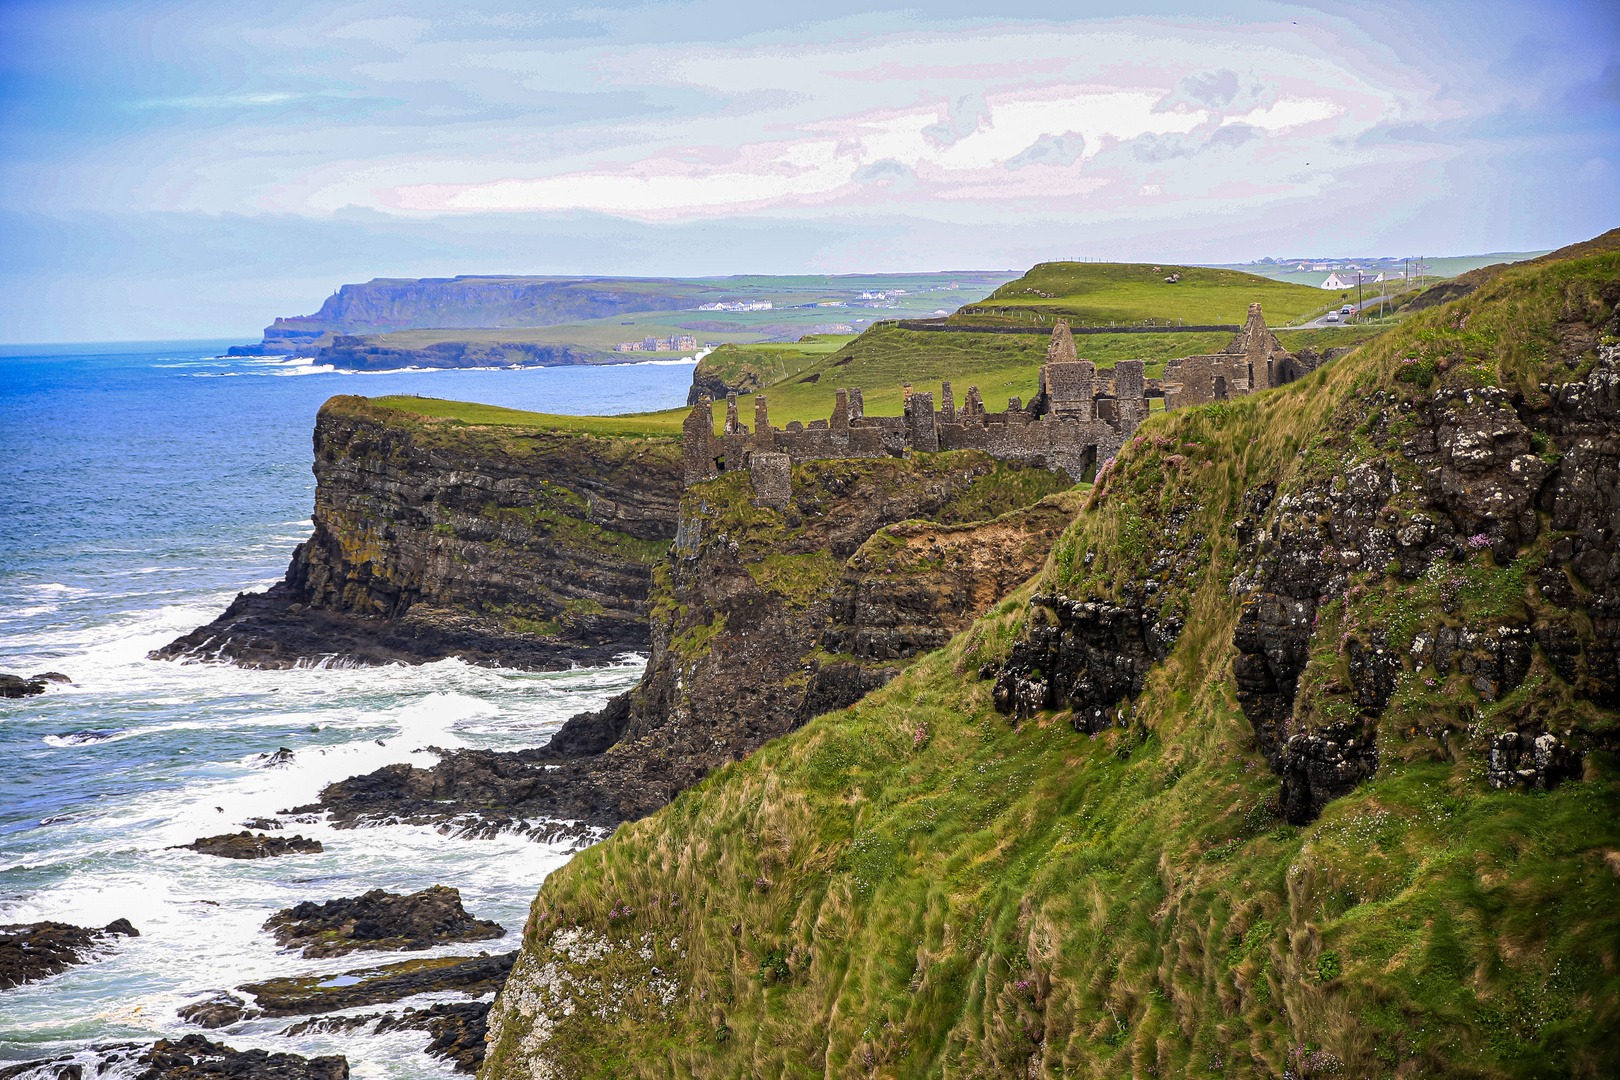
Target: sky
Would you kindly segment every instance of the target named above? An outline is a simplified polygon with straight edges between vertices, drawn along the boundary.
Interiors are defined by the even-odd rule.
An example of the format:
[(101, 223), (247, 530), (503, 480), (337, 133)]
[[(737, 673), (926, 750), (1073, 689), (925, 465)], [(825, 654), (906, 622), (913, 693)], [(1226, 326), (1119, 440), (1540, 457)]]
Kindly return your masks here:
[(1620, 3), (1452, 2), (1309, 5), (1243, 1), (1117, 5), (1027, 0), (1012, 10), (938, 0), (915, 8), (830, 0), (811, 6), (729, 2), (560, 4), (372, 2), (0, 2), (0, 343), (256, 336), (273, 317), (311, 312), (341, 283), (379, 278), (501, 273), (665, 276), (1013, 269), (1060, 257), (1161, 262), (1234, 262), (1284, 256), (1454, 255), (1552, 248), (1620, 226)]

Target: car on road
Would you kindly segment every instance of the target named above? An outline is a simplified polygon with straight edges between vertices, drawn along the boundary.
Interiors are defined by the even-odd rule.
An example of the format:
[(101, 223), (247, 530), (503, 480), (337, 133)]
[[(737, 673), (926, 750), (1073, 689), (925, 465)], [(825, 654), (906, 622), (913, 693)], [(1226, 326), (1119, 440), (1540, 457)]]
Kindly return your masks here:
[(1340, 321), (1340, 315), (1336, 312), (1330, 312), (1325, 318), (1324, 322), (1332, 323), (1336, 323)]
[(1340, 314), (1349, 315), (1354, 313), (1354, 309), (1353, 305), (1345, 304), (1340, 310)]

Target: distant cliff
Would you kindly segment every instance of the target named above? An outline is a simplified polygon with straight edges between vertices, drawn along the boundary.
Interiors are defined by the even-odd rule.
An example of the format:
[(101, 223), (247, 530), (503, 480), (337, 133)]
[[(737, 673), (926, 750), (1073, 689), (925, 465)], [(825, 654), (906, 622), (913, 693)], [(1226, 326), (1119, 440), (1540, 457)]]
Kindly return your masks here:
[(443, 341), (417, 347), (391, 341), (387, 336), (366, 336), (336, 335), (329, 344), (318, 344), (310, 350), (316, 362), (354, 371), (385, 371), (411, 367), (454, 368), (525, 367), (579, 365), (613, 360), (612, 355), (569, 344), (522, 342)]
[(675, 534), (680, 488), (679, 449), (672, 438), (604, 437), (520, 427), (477, 427), (374, 406), (366, 398), (339, 396), (321, 408), (314, 433), (316, 492), (313, 535), (295, 551), (285, 579), (265, 594), (242, 594), (219, 619), (152, 653), (154, 658), (229, 661), (251, 667), (280, 668), (321, 661), (352, 663), (422, 662), (457, 655), (471, 662), (537, 669), (565, 669), (576, 663), (604, 663), (623, 651), (648, 645), (647, 598), (653, 569)]
[(609, 317), (621, 313), (678, 310), (694, 307), (713, 290), (701, 285), (669, 279), (461, 276), (453, 278), (403, 279), (378, 278), (363, 284), (345, 284), (312, 315), (278, 318), (265, 330), (263, 345), (233, 348), (235, 354), (289, 351), (310, 356), (317, 345), (330, 343), (332, 335), (351, 335), (420, 328), (503, 328), (543, 326)]

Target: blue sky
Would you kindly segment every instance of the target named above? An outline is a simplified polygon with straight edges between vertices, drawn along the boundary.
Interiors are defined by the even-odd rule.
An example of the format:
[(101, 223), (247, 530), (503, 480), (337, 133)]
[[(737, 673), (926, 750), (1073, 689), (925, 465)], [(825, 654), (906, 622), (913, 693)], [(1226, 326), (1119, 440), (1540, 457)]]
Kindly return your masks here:
[(495, 3), (0, 3), (0, 340), (11, 342), (251, 335), (276, 315), (312, 311), (337, 284), (376, 277), (500, 273), (673, 275), (1005, 268), (1066, 256), (1159, 261), (1234, 261), (1288, 254), (1457, 254), (1556, 247), (1620, 223), (1620, 4), (1019, 4), (1013, 17), (958, 2), (874, 11), (871, 4), (599, 3), (578, 6)]

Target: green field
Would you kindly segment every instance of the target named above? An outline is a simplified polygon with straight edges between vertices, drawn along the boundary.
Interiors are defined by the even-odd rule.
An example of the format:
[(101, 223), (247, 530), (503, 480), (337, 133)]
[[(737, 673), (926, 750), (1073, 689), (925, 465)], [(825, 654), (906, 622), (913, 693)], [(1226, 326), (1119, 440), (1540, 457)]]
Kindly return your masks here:
[(602, 417), (548, 414), (473, 403), (405, 395), (390, 395), (370, 400), (375, 406), (476, 426), (517, 427), (576, 431), (599, 435), (680, 435), (682, 422), (689, 411), (684, 408), (659, 412)]
[[(1235, 270), (1165, 265), (1101, 263), (1042, 263), (1015, 281), (1002, 286), (982, 302), (964, 308), (957, 320), (1000, 323), (1019, 321), (1050, 323), (1061, 317), (1077, 325), (1135, 325), (1150, 321), (1204, 325), (1243, 323), (1250, 302), (1262, 302), (1268, 323), (1278, 327), (1325, 311), (1331, 298), (1319, 289), (1283, 282)], [(1169, 285), (1164, 278), (1179, 273), (1181, 281)]]

